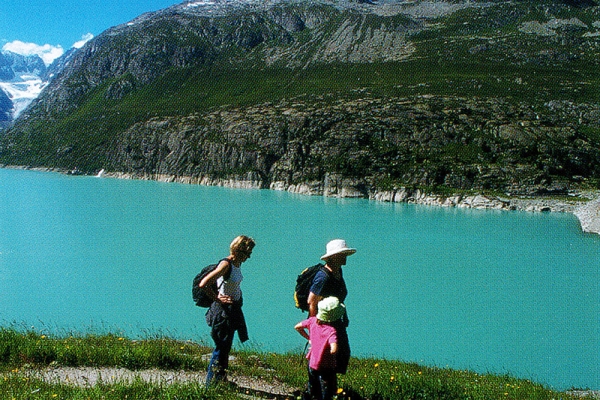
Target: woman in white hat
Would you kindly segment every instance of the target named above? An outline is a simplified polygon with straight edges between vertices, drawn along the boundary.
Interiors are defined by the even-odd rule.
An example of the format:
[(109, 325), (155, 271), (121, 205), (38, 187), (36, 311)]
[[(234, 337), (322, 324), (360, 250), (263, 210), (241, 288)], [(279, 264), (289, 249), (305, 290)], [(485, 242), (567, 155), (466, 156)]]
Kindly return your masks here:
[[(316, 274), (308, 296), (309, 316), (316, 316), (318, 311), (318, 303), (325, 298), (332, 296), (338, 298), (341, 303), (344, 303), (348, 293), (345, 281), (343, 277), (342, 266), (346, 265), (347, 256), (354, 254), (356, 249), (347, 247), (345, 240), (340, 239), (336, 239), (329, 242), (326, 247), (326, 253), (320, 258), (327, 263)], [(337, 363), (336, 366), (338, 373), (346, 373), (350, 354), (350, 348), (346, 329), (349, 322), (347, 315), (345, 313), (342, 318), (335, 323), (338, 339)]]

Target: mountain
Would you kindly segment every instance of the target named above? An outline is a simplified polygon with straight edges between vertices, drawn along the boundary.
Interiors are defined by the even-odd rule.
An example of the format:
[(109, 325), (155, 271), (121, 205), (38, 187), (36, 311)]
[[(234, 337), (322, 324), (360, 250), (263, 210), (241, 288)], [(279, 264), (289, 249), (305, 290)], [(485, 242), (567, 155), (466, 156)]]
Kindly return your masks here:
[(46, 67), (42, 59), (38, 56), (25, 56), (13, 53), (9, 51), (0, 51), (0, 128), (8, 126), (40, 93), (46, 83), (42, 78), (46, 73)]
[(43, 81), (48, 82), (61, 72), (69, 63), (74, 56), (78, 49), (79, 48), (73, 47), (68, 50), (61, 56), (53, 61), (46, 69), (45, 73), (41, 77)]
[(7, 126), (12, 120), (12, 112), (13, 104), (7, 94), (2, 90), (0, 90), (0, 129), (5, 126)]
[(139, 177), (211, 183), (246, 181), (255, 186), (367, 197), (377, 190), (417, 187), (444, 193), (459, 190), (492, 191), (515, 194), (566, 193), (575, 188), (598, 188), (600, 172), (600, 9), (594, 1), (407, 1), (204, 0), (185, 2), (109, 29), (72, 54), (38, 98), (0, 139), (0, 163), (69, 169), (92, 174), (102, 169)]

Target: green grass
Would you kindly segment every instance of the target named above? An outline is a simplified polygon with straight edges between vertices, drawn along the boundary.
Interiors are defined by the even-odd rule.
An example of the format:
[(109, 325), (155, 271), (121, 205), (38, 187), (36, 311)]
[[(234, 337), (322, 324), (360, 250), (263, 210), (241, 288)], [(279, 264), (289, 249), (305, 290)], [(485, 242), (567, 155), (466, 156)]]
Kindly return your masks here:
[[(240, 397), (235, 390), (221, 387), (207, 389), (197, 382), (171, 384), (147, 383), (139, 379), (133, 382), (101, 383), (95, 386), (82, 388), (63, 384), (45, 382), (32, 376), (28, 371), (49, 367), (119, 367), (131, 369), (203, 370), (208, 366), (202, 356), (210, 352), (211, 348), (201, 344), (158, 337), (141, 340), (133, 340), (115, 335), (72, 335), (57, 337), (11, 328), (0, 328), (0, 393), (4, 394), (3, 399), (231, 399)], [(564, 393), (553, 391), (537, 383), (505, 375), (480, 374), (475, 372), (432, 367), (398, 361), (369, 358), (352, 358), (348, 374), (339, 376), (338, 399), (543, 399), (567, 399), (576, 398)], [(306, 381), (306, 361), (300, 353), (279, 354), (249, 350), (233, 351), (236, 358), (230, 372), (270, 381), (276, 380), (298, 388), (304, 388)]]
[(60, 384), (51, 384), (38, 379), (27, 378), (17, 373), (10, 373), (0, 380), (0, 393), (4, 393), (2, 399), (11, 400), (17, 400), (26, 399), (31, 400), (42, 399), (46, 400), (57, 399), (82, 400), (93, 400), (154, 399), (193, 400), (204, 399), (208, 400), (217, 399), (239, 399), (237, 393), (220, 390), (207, 390), (199, 383), (163, 385), (151, 384), (139, 380), (129, 384), (101, 384), (91, 387), (83, 388)]
[(36, 367), (54, 364), (63, 366), (120, 367), (136, 370), (148, 368), (202, 370), (207, 367), (206, 363), (200, 359), (200, 355), (206, 353), (209, 349), (205, 346), (190, 342), (184, 342), (166, 338), (158, 338), (143, 340), (132, 340), (111, 334), (105, 335), (88, 334), (84, 336), (78, 335), (72, 335), (64, 337), (50, 337), (30, 331), (23, 332), (11, 329), (0, 328), (0, 371), (7, 371), (27, 365)]

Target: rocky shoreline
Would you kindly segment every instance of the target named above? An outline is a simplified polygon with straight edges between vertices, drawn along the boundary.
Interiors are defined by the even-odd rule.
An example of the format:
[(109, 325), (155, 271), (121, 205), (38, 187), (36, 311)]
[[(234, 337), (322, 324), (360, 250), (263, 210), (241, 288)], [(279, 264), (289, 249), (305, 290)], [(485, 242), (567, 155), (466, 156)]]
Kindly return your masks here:
[(596, 198), (577, 208), (574, 213), (578, 218), (581, 224), (582, 229), (584, 232), (595, 233), (600, 234), (600, 199)]
[[(427, 193), (419, 189), (402, 188), (391, 190), (374, 191), (366, 194), (348, 182), (344, 182), (337, 179), (327, 179), (323, 182), (318, 181), (296, 185), (290, 185), (283, 182), (274, 182), (266, 186), (258, 179), (222, 179), (206, 177), (194, 177), (159, 174), (138, 174), (119, 172), (106, 172), (102, 170), (96, 176), (101, 177), (138, 180), (152, 180), (161, 182), (189, 184), (244, 189), (268, 189), (306, 195), (345, 198), (367, 198), (372, 201), (416, 204), (432, 206), (511, 211), (542, 212), (564, 212), (574, 214), (579, 220), (583, 232), (600, 234), (600, 191), (573, 192), (563, 199), (542, 196), (516, 197), (506, 197), (478, 194), (468, 195), (458, 194), (447, 196)], [(38, 168), (18, 166), (6, 166), (0, 165), (1, 168), (21, 169), (63, 173), (70, 175), (80, 175), (77, 170), (66, 171), (54, 168)]]
[(427, 193), (419, 189), (400, 188), (395, 190), (379, 191), (372, 192), (365, 197), (364, 193), (351, 185), (340, 185), (338, 180), (331, 181), (307, 183), (296, 185), (289, 185), (283, 182), (273, 182), (267, 188), (258, 180), (247, 180), (183, 177), (168, 175), (138, 175), (127, 173), (102, 173), (101, 176), (123, 179), (138, 179), (222, 187), (246, 189), (266, 189), (282, 191), (305, 195), (345, 198), (367, 198), (374, 201), (415, 204), (434, 206), (479, 209), (491, 209), (509, 211), (546, 212), (563, 212), (572, 213), (579, 219), (583, 232), (600, 234), (600, 192), (595, 191), (570, 193), (571, 198), (559, 199), (547, 197), (512, 198), (477, 194), (444, 196)]

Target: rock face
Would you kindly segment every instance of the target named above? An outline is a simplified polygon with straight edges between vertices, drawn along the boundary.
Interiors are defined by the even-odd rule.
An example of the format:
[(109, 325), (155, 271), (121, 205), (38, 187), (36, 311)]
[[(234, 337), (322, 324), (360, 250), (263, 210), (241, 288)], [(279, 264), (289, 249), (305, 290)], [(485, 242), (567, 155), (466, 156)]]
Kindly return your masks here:
[[(185, 2), (157, 12), (145, 14), (126, 24), (111, 28), (91, 41), (69, 59), (37, 104), (39, 111), (52, 114), (75, 109), (88, 93), (108, 81), (105, 98), (117, 100), (157, 79), (169, 69), (211, 65), (223, 60), (249, 69), (270, 66), (290, 68), (304, 67), (310, 63), (398, 61), (407, 57), (413, 50), (407, 40), (407, 35), (422, 28), (422, 24), (416, 20), (381, 17), (376, 20), (366, 20), (360, 7), (356, 9), (352, 2), (264, 1), (245, 0), (239, 1), (221, 1), (207, 2)], [(310, 30), (310, 35), (306, 41), (300, 41), (293, 36)], [(246, 65), (250, 57), (252, 64)]]
[(574, 213), (580, 221), (583, 232), (595, 233), (600, 234), (600, 199), (595, 200), (591, 201), (584, 205), (577, 208)]
[(46, 71), (46, 67), (42, 59), (38, 56), (25, 56), (6, 51), (2, 51), (0, 54), (0, 81), (12, 81), (19, 77), (19, 75), (26, 74), (40, 77), (44, 75)]
[(9, 126), (12, 120), (12, 112), (13, 106), (12, 102), (5, 92), (0, 89), (0, 129), (4, 127)]
[[(141, 177), (156, 175), (194, 177), (199, 180), (216, 178), (255, 182), (254, 186), (320, 194), (340, 195), (343, 191), (345, 197), (372, 197), (374, 192), (385, 191), (389, 182), (405, 182), (401, 187), (425, 187), (446, 186), (462, 190), (498, 190), (520, 195), (563, 194), (568, 192), (570, 184), (552, 179), (552, 168), (568, 165), (574, 175), (583, 175), (600, 167), (600, 151), (557, 116), (556, 111), (569, 112), (556, 104), (544, 106), (537, 110), (514, 107), (495, 99), (484, 101), (462, 99), (458, 108), (456, 99), (427, 97), (410, 99), (359, 99), (331, 104), (321, 101), (268, 104), (244, 108), (231, 108), (180, 118), (162, 118), (136, 124), (116, 137), (108, 156), (110, 170), (127, 172)], [(589, 108), (582, 116), (600, 114), (600, 109)], [(520, 115), (519, 121), (511, 120), (510, 115)], [(545, 169), (536, 169), (538, 163), (545, 163)]]

